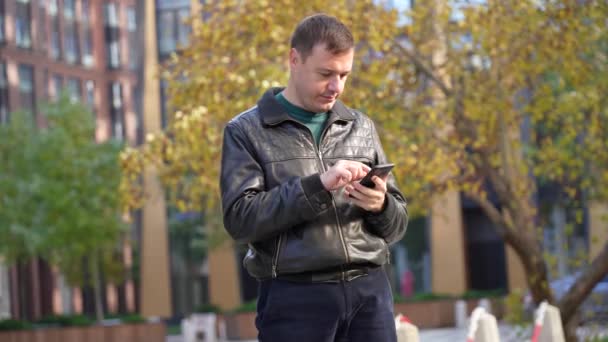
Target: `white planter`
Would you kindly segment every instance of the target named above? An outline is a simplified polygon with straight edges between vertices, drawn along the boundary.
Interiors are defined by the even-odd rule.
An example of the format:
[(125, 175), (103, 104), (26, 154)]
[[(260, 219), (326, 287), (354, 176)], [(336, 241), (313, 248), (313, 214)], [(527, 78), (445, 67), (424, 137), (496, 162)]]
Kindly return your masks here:
[(216, 328), (217, 315), (214, 313), (197, 313), (191, 315), (187, 318), (182, 320), (181, 324), (183, 340), (185, 342), (218, 342)]

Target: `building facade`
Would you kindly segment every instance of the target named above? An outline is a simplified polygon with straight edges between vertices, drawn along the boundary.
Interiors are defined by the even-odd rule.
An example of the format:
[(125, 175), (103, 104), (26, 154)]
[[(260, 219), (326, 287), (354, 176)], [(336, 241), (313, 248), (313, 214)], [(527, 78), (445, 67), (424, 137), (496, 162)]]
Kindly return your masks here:
[[(44, 120), (44, 114), (39, 106), (42, 102), (55, 100), (63, 90), (72, 98), (88, 105), (95, 116), (97, 142), (113, 138), (135, 145), (143, 134), (140, 85), (142, 40), (138, 16), (141, 0), (3, 0), (0, 4), (0, 123), (6, 123), (15, 112), (34, 116), (39, 123)], [(54, 268), (39, 259), (31, 263), (20, 265), (8, 265), (0, 276), (0, 310), (10, 306), (10, 315), (16, 318), (35, 319), (48, 314), (77, 312), (93, 312), (93, 298), (91, 289), (70, 288)], [(135, 293), (132, 282), (114, 285), (108, 284), (104, 295), (106, 311), (135, 311)]]

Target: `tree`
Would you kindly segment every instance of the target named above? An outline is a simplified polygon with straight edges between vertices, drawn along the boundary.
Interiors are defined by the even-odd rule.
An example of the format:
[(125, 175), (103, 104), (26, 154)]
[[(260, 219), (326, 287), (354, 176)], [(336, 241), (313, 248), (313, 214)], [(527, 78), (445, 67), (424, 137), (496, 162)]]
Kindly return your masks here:
[[(475, 3), (437, 0), (417, 3), (405, 25), (399, 25), (397, 13), (368, 1), (321, 2), (275, 1), (225, 1), (203, 5), (204, 20), (194, 19), (190, 45), (171, 57), (162, 76), (170, 82), (169, 97), (175, 114), (165, 133), (150, 138), (142, 149), (125, 151), (122, 166), (131, 175), (123, 184), (127, 207), (136, 206), (143, 196), (135, 181), (147, 162), (159, 168), (163, 183), (170, 189), (171, 199), (182, 210), (205, 210), (219, 228), (218, 179), (222, 130), (227, 120), (252, 105), (267, 87), (286, 84), (289, 35), (301, 17), (320, 11), (335, 15), (351, 27), (357, 43), (355, 68), (344, 95), (347, 104), (363, 110), (376, 121), (389, 158), (399, 164), (395, 171), (405, 193), (417, 197), (410, 210), (424, 212), (434, 197), (449, 190), (463, 192), (482, 208), (506, 243), (513, 247), (523, 264), (534, 300), (555, 302), (547, 283), (548, 265), (542, 246), (539, 205), (535, 200), (539, 184), (550, 183), (561, 189), (560, 200), (581, 207), (592, 200), (606, 201), (608, 193), (602, 185), (608, 181), (608, 131), (605, 93), (607, 80), (598, 76), (606, 74), (606, 4), (600, 1), (535, 1)], [(559, 303), (565, 325), (572, 321), (576, 309), (597, 281), (608, 273), (608, 243), (597, 258), (588, 265), (571, 291)], [(489, 200), (488, 191), (497, 193), (498, 203)]]
[(66, 95), (56, 102), (43, 107), (47, 124), (42, 128), (36, 127), (30, 113), (23, 112), (12, 114), (10, 123), (0, 126), (0, 186), (0, 253), (6, 262), (27, 262), (39, 256), (59, 268), (71, 284), (83, 285), (88, 283), (86, 275), (91, 274), (96, 292), (96, 304), (98, 319), (102, 319), (99, 274), (101, 268), (111, 279), (121, 272), (119, 259), (121, 234), (126, 230), (120, 215), (120, 204), (119, 187), (121, 176), (119, 157), (122, 145), (114, 141), (95, 143), (95, 126), (92, 113), (82, 105), (71, 101)]

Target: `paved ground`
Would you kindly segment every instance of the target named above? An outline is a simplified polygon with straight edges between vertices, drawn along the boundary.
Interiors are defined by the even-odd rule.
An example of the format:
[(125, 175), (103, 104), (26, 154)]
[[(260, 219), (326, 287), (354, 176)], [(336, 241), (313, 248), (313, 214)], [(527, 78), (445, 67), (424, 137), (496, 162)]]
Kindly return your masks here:
[[(446, 328), (444, 329), (438, 329), (422, 330), (420, 333), (420, 342), (434, 342), (457, 341), (466, 341), (466, 329), (450, 328)], [(183, 342), (181, 336), (169, 336), (166, 342)], [(503, 339), (503, 330), (506, 330), (501, 328), (501, 342), (508, 342), (509, 339)], [(255, 340), (250, 340), (248, 341), (239, 341), (242, 342), (258, 342)], [(217, 342), (233, 342), (231, 341), (223, 340)], [(505, 338), (508, 335), (506, 331), (504, 332)], [(511, 341), (517, 341), (519, 340), (509, 340)]]
[[(420, 331), (420, 342), (466, 341), (466, 329), (454, 328), (444, 328), (442, 329), (430, 329)], [(531, 334), (531, 329), (522, 329), (522, 328), (499, 324), (500, 342), (514, 342), (529, 341)], [(593, 336), (600, 337), (608, 337), (608, 327), (589, 327), (585, 328), (579, 328), (578, 333), (581, 341), (587, 340), (585, 337)], [(167, 336), (167, 342), (183, 342), (182, 336)], [(238, 342), (258, 342), (255, 340), (242, 340)], [(231, 342), (233, 341), (221, 340), (220, 342)]]

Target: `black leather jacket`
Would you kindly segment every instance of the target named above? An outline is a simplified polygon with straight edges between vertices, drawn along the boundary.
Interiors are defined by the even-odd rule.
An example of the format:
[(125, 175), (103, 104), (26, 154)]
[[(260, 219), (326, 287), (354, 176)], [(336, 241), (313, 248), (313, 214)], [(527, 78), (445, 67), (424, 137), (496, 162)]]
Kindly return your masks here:
[(385, 208), (380, 214), (372, 214), (346, 201), (340, 191), (326, 191), (321, 183), (320, 175), (340, 159), (360, 161), (370, 166), (387, 162), (373, 123), (368, 117), (347, 107), (338, 100), (331, 111), (319, 145), (317, 147), (310, 131), (302, 124), (291, 118), (274, 96), (282, 89), (274, 88), (267, 91), (256, 106), (235, 117), (225, 126), (222, 156), (221, 189), (225, 229), (238, 242), (248, 244), (249, 248), (244, 263), (250, 274), (259, 279), (359, 264), (382, 265), (390, 260), (388, 245), (401, 239), (405, 233), (408, 219), (405, 199), (396, 186), (393, 176), (389, 177)]

